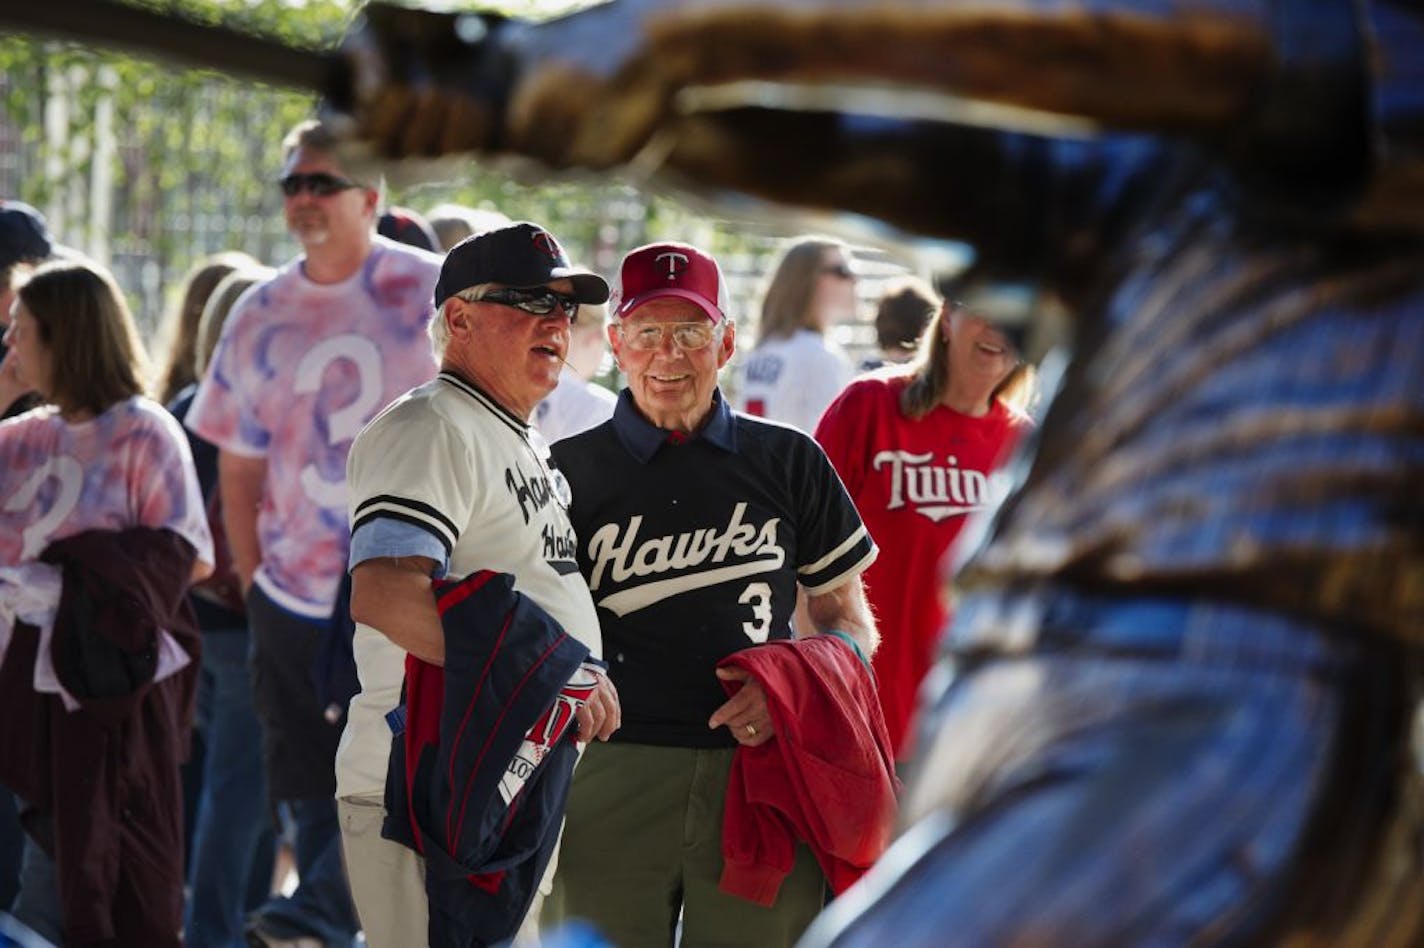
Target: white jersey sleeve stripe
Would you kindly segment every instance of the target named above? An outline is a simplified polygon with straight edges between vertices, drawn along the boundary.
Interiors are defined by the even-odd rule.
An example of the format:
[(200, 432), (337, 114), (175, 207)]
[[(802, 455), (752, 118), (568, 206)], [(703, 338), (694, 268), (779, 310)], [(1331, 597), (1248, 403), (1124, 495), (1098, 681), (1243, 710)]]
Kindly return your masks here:
[(803, 584), (803, 588), (807, 595), (822, 595), (835, 589), (859, 575), (873, 562), (878, 555), (879, 551), (878, 547), (871, 546), (862, 558), (830, 578), (814, 586)]
[(854, 546), (867, 536), (867, 529), (861, 524), (850, 536), (820, 559), (814, 562), (798, 568), (798, 573), (805, 575), (816, 573), (825, 569)]

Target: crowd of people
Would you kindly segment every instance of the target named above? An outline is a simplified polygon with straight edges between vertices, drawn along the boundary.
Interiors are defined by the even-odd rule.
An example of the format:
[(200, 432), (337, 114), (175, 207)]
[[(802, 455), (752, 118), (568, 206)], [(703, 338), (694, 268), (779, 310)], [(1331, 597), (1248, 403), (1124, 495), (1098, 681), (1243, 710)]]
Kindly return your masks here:
[[(888, 284), (875, 319), (881, 354), (859, 375), (832, 335), (860, 306), (852, 247), (823, 236), (796, 239), (768, 277), (755, 348), (738, 358), (738, 322), (719, 263), (703, 249), (673, 240), (629, 249), (609, 279), (575, 263), (540, 224), (444, 205), (429, 214), (382, 205), (380, 189), (345, 165), (330, 130), (311, 120), (283, 141), (278, 182), (299, 255), (274, 270), (242, 253), (215, 254), (192, 269), (162, 342), (167, 364), (155, 375), (121, 291), (103, 267), (55, 244), (33, 207), (0, 202), (0, 326), (5, 326), (0, 386), (0, 844), (0, 944), (381, 946), (495, 944), (586, 922), (610, 945), (792, 945), (829, 900), (866, 871), (889, 843), (902, 769), (912, 754), (916, 696), (949, 613), (944, 568), (968, 518), (994, 510), (1007, 491), (997, 472), (1030, 422), (1033, 375), (1014, 332), (913, 278)], [(616, 394), (594, 381), (611, 360), (625, 386)], [(733, 396), (718, 381), (735, 362)]]

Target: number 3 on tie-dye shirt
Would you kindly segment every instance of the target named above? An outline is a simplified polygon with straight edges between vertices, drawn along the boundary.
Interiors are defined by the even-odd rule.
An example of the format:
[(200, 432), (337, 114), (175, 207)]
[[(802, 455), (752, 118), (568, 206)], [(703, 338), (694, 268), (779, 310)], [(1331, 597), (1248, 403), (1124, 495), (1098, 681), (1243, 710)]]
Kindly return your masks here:
[(119, 530), (137, 525), (171, 529), (192, 543), (202, 561), (213, 562), (212, 543), (186, 438), (174, 420), (159, 405), (143, 398), (130, 398), (89, 421), (67, 425), (53, 406), (39, 409), (0, 424), (0, 552), (0, 566), (36, 559), (52, 542), (91, 529)]
[[(348, 333), (324, 340), (306, 353), (298, 364), (295, 389), (299, 395), (319, 392), (327, 366), (339, 360), (350, 362), (357, 369), (357, 386), (355, 396), (326, 415), (327, 447), (348, 444), (384, 403), (380, 352), (374, 342), (364, 336)], [(328, 480), (315, 463), (309, 463), (301, 470), (301, 484), (307, 496), (320, 506), (342, 508), (347, 503), (344, 468), (335, 480)]]
[(45, 492), (55, 495), (42, 516), (32, 522), (21, 531), (22, 545), (18, 560), (33, 560), (41, 553), (60, 524), (64, 523), (77, 504), (81, 492), (84, 470), (74, 458), (64, 455), (53, 458), (49, 464), (33, 471), (29, 477), (5, 503), (4, 508), (7, 513), (24, 514), (32, 508), (42, 491), (54, 485), (54, 489)]

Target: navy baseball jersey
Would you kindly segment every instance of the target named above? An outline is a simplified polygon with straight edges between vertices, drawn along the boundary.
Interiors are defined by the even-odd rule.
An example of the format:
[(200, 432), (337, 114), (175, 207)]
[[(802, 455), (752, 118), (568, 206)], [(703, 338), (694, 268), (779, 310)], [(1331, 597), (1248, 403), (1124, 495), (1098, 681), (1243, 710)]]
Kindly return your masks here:
[(713, 747), (733, 744), (725, 729), (709, 730), (706, 720), (727, 699), (713, 669), (725, 655), (767, 640), (789, 638), (798, 582), (812, 594), (824, 594), (853, 579), (873, 561), (877, 550), (831, 463), (813, 439), (793, 428), (732, 412), (718, 392), (712, 417), (699, 433), (684, 439), (644, 421), (625, 390), (610, 421), (552, 446), (554, 462), (569, 482), (574, 497), (568, 512), (578, 539), (578, 561), (598, 609), (606, 660), (621, 699), (623, 723), (613, 740), (662, 746)]

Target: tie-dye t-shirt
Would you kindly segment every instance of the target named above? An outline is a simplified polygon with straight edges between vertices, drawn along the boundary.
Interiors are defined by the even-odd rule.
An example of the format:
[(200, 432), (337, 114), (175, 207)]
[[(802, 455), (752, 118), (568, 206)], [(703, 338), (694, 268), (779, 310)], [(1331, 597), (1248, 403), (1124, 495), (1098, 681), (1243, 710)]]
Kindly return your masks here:
[(121, 401), (91, 420), (67, 424), (53, 405), (38, 408), (0, 423), (0, 565), (10, 566), (35, 559), (52, 542), (92, 529), (118, 530), (138, 526), (172, 529), (195, 547), (198, 559), (212, 565), (214, 558), (203, 502), (186, 437), (176, 421), (158, 404), (140, 396)]
[(358, 274), (338, 284), (317, 284), (305, 277), (299, 260), (287, 265), (271, 280), (253, 287), (236, 303), (185, 421), (194, 432), (233, 455), (265, 459), (268, 471), (256, 523), (262, 559), (253, 581), (278, 605), (299, 615), (322, 619), (330, 613), (346, 565), (349, 537), (345, 467), (352, 440), (364, 425), (397, 396), (433, 378), (437, 367), (426, 332), (440, 257), (378, 238)]

